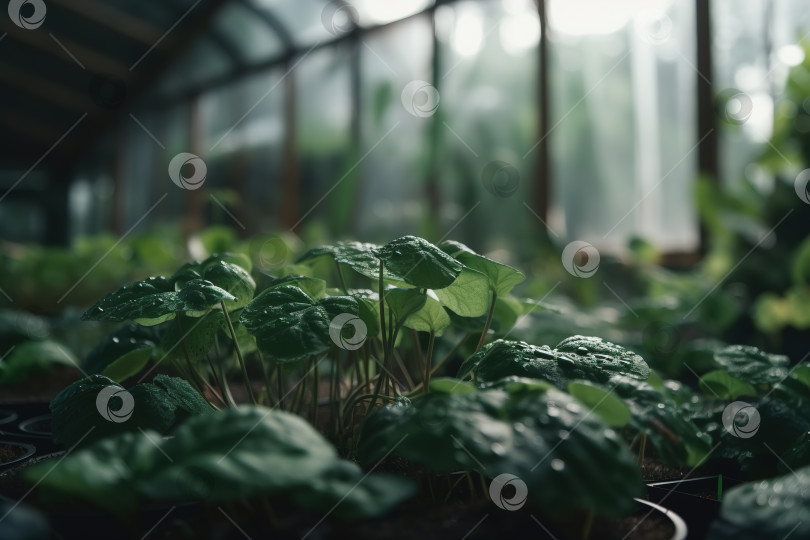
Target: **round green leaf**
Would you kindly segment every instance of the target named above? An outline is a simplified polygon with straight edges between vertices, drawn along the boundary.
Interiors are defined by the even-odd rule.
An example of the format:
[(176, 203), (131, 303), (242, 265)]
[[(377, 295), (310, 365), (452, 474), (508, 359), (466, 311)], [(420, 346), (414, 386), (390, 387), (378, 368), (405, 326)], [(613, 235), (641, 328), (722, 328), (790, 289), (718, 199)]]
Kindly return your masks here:
[(574, 381), (568, 384), (568, 392), (574, 397), (584, 404), (604, 421), (608, 425), (612, 427), (623, 427), (630, 421), (631, 414), (629, 409), (620, 398), (610, 392), (604, 390), (587, 382)]
[(486, 275), (489, 281), (489, 287), (499, 296), (506, 296), (518, 284), (524, 281), (525, 277), (521, 272), (510, 266), (500, 263), (478, 254), (460, 242), (446, 241), (439, 245), (444, 251), (468, 267)]
[(457, 279), (448, 286), (444, 288), (434, 290), (437, 297), (448, 309), (463, 317), (476, 317), (487, 313), (491, 300), (488, 278), (483, 274), (466, 267), (461, 269)]
[(405, 320), (403, 326), (417, 331), (432, 332), (437, 336), (441, 336), (444, 331), (451, 323), (450, 318), (440, 303), (429, 295), (425, 295), (425, 304), (416, 311), (410, 314)]
[(376, 250), (376, 254), (383, 262), (385, 267), (402, 280), (414, 286), (429, 289), (441, 289), (447, 287), (458, 277), (463, 265), (432, 244), (421, 238), (413, 236), (406, 236), (395, 240)]

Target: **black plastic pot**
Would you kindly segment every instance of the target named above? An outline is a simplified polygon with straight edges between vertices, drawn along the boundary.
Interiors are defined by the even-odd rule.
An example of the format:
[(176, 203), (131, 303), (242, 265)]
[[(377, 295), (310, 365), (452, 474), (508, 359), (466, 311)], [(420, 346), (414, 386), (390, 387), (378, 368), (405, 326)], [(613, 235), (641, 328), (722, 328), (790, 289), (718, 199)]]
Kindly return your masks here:
[(0, 447), (12, 447), (16, 449), (16, 453), (22, 454), (12, 458), (0, 458), (0, 472), (15, 465), (33, 456), (37, 448), (32, 444), (21, 441), (14, 440), (0, 439)]
[[(689, 529), (691, 535), (695, 538), (704, 538), (711, 523), (719, 515), (721, 500), (716, 497), (717, 493), (723, 491), (740, 483), (740, 481), (719, 475), (714, 475), (690, 479), (652, 483), (647, 485), (649, 498), (653, 503), (662, 504), (683, 517)], [(715, 494), (713, 499), (710, 494)]]
[(53, 443), (50, 428), (50, 413), (47, 401), (37, 403), (4, 403), (0, 409), (0, 439), (30, 444), (36, 447), (36, 452), (31, 458), (38, 457), (65, 449), (64, 447)]

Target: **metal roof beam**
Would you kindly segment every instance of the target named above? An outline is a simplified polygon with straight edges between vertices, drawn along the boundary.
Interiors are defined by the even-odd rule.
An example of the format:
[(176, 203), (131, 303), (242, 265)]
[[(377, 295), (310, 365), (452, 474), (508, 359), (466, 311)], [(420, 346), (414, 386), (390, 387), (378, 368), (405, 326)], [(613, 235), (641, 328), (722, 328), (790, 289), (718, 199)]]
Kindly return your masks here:
[(110, 6), (106, 3), (87, 0), (50, 0), (53, 2), (80, 15), (85, 18), (116, 32), (128, 38), (147, 45), (152, 45), (160, 38), (161, 32), (156, 28), (138, 18)]

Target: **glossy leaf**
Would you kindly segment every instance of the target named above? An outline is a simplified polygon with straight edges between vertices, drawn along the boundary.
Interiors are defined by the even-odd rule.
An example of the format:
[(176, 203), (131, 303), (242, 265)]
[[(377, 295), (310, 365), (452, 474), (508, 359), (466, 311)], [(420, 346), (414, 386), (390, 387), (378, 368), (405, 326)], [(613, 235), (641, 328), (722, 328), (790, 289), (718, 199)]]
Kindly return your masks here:
[(752, 384), (771, 384), (779, 382), (788, 376), (789, 368), (789, 360), (786, 356), (780, 355), (768, 354), (753, 346), (733, 345), (719, 350), (714, 353), (714, 362), (717, 366), (726, 371), (733, 377)]
[[(350, 242), (338, 242), (334, 244), (313, 249), (304, 254), (298, 261), (303, 262), (323, 256), (331, 256), (336, 262), (348, 266), (362, 275), (375, 280), (379, 278), (380, 262), (376, 251), (380, 247), (374, 244), (348, 241)], [(384, 268), (384, 279), (389, 280), (398, 279), (389, 269)]]
[(150, 431), (126, 433), (107, 438), (61, 459), (58, 467), (44, 463), (26, 469), (26, 477), (52, 496), (78, 497), (120, 516), (133, 516), (140, 499), (173, 503), (192, 500), (220, 503), (235, 501), (261, 495), (281, 497), (322, 512), (333, 512), (350, 518), (379, 516), (415, 492), (409, 480), (372, 475), (366, 477), (355, 465), (340, 460), (334, 448), (311, 426), (298, 416), (261, 407), (243, 407), (224, 410), (208, 416), (191, 418), (176, 429), (171, 439), (162, 439), (158, 433)]
[[(50, 403), (50, 409), (53, 415), (52, 428), (54, 441), (70, 447), (80, 442), (84, 445), (121, 432), (152, 429), (164, 433), (189, 416), (211, 412), (211, 406), (183, 379), (158, 374), (154, 382), (137, 385), (127, 390), (110, 379), (101, 375), (92, 375), (73, 383), (61, 391)], [(101, 391), (108, 387), (115, 387), (114, 394), (108, 391), (107, 399), (101, 399)], [(126, 397), (127, 393), (131, 396), (131, 401)]]
[[(410, 316), (418, 311), (425, 305), (427, 298), (426, 294), (416, 289), (402, 288), (391, 288), (384, 291), (385, 309), (391, 311), (396, 321), (401, 324)], [(386, 319), (389, 317), (386, 311)]]
[(162, 327), (146, 327), (136, 324), (131, 324), (120, 328), (110, 334), (88, 354), (82, 363), (82, 368), (86, 374), (102, 374), (118, 382), (122, 382), (140, 371), (148, 362), (160, 339), (160, 333), (157, 329)]
[(329, 332), (330, 323), (337, 316), (344, 313), (358, 315), (359, 309), (357, 299), (348, 296), (328, 297), (316, 302), (298, 287), (286, 285), (264, 290), (243, 310), (239, 320), (256, 339), (259, 349), (278, 360), (284, 361), (293, 360), (327, 351), (333, 344)]
[(460, 275), (463, 265), (432, 244), (421, 238), (413, 236), (406, 236), (395, 240), (376, 250), (376, 254), (383, 262), (385, 267), (389, 270), (398, 278), (414, 286), (429, 289), (441, 289), (449, 286)]
[(464, 317), (477, 317), (486, 314), (492, 300), (487, 277), (483, 274), (469, 268), (462, 268), (456, 280), (448, 286), (434, 291), (439, 300), (449, 309), (458, 315)]
[(649, 441), (655, 448), (661, 461), (672, 466), (696, 466), (706, 457), (711, 448), (711, 439), (683, 414), (680, 409), (663, 394), (647, 383), (628, 376), (616, 376), (603, 387), (607, 390), (611, 391), (624, 400), (632, 415), (629, 424), (634, 429), (647, 435)]
[(431, 393), (417, 400), (410, 406), (397, 405), (384, 407), (368, 417), (363, 425), (358, 453), (361, 463), (370, 464), (392, 451), (405, 458), (440, 473), (462, 470), (476, 470), (491, 478), (503, 473), (515, 475), (528, 485), (528, 495), (549, 512), (586, 508), (601, 514), (621, 514), (631, 511), (635, 506), (633, 498), (644, 491), (636, 461), (618, 435), (567, 394), (557, 391), (521, 391), (510, 393), (500, 390), (487, 390), (474, 393)]
[(326, 290), (326, 284), (325, 280), (299, 275), (289, 274), (279, 278), (274, 278), (268, 283), (266, 288), (273, 288), (285, 285), (290, 285), (295, 286), (304, 291), (307, 295), (316, 300), (324, 297)]
[(582, 368), (586, 372), (595, 370), (627, 375), (642, 380), (646, 380), (650, 373), (650, 368), (639, 355), (627, 349), (597, 337), (590, 337), (577, 335), (564, 340), (557, 345), (556, 350), (565, 353), (572, 353), (577, 355), (576, 362), (580, 363), (584, 362), (590, 364), (591, 369)]
[(758, 392), (751, 384), (733, 377), (723, 370), (715, 370), (701, 376), (699, 383), (700, 388), (706, 394), (714, 397), (718, 399), (728, 399), (733, 400), (742, 396), (748, 396), (752, 397), (757, 396)]
[(462, 364), (458, 376), (462, 378), (473, 373), (477, 382), (489, 382), (511, 376), (543, 379), (564, 390), (572, 380), (582, 379), (602, 383), (617, 375), (625, 375), (641, 379), (646, 378), (649, 374), (649, 368), (641, 357), (621, 347), (597, 338), (588, 338), (581, 336), (575, 336), (562, 341), (557, 349), (552, 350), (547, 346), (535, 346), (522, 342), (498, 340), (485, 346)]
[(405, 320), (403, 324), (406, 328), (424, 332), (434, 332), (436, 336), (441, 336), (446, 328), (451, 324), (450, 318), (440, 303), (429, 295), (422, 295), (426, 298), (421, 308), (410, 314)]
[(569, 394), (576, 398), (602, 419), (608, 426), (615, 427), (623, 427), (631, 420), (631, 414), (629, 409), (622, 400), (612, 393), (593, 385), (588, 382), (578, 381), (574, 381), (568, 384), (568, 390)]
[(225, 300), (226, 309), (230, 312), (241, 308), (248, 304), (253, 298), (256, 288), (256, 284), (249, 272), (237, 265), (222, 260), (206, 267), (203, 275), (203, 279), (207, 280), (231, 294), (236, 299), (230, 300)]
[(108, 295), (83, 314), (82, 320), (111, 321), (125, 321), (132, 320), (147, 327), (174, 318), (177, 312), (204, 313), (223, 300), (235, 300), (231, 294), (207, 281), (200, 279), (193, 279), (184, 283), (179, 291), (174, 291), (174, 285), (169, 279), (162, 277), (153, 277), (146, 280), (127, 285)]
[(487, 345), (463, 362), (456, 377), (464, 378), (473, 373), (476, 383), (493, 382), (497, 380), (512, 376), (546, 380), (559, 388), (565, 388), (568, 381), (562, 369), (558, 366), (556, 353), (547, 346), (534, 346), (521, 341), (508, 341), (499, 339)]
[(810, 467), (805, 467), (780, 477), (744, 484), (728, 490), (724, 495), (720, 511), (720, 518), (713, 523), (707, 538), (711, 540), (748, 540), (797, 538), (810, 538)]
[(517, 285), (525, 280), (525, 276), (521, 272), (510, 266), (498, 262), (478, 254), (462, 243), (453, 241), (444, 241), (439, 247), (469, 268), (485, 274), (489, 281), (489, 287), (499, 296), (506, 296)]

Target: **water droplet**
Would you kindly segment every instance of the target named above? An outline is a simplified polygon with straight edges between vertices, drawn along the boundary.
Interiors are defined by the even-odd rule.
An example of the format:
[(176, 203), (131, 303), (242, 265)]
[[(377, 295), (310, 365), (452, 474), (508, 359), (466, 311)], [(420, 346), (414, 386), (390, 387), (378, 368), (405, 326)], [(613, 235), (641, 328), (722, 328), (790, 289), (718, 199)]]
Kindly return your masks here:
[(756, 504), (760, 506), (764, 506), (767, 502), (768, 498), (767, 494), (764, 493), (760, 494), (756, 497)]
[(604, 437), (607, 439), (615, 440), (617, 436), (616, 432), (611, 429), (606, 429), (604, 432)]
[(97, 312), (101, 312), (105, 311), (99, 306), (98, 306), (95, 308)]
[(505, 455), (506, 451), (506, 450), (504, 446), (498, 443), (494, 443), (491, 447), (491, 451), (495, 454), (499, 456)]
[(666, 407), (667, 406), (663, 403), (658, 403), (657, 406), (660, 409), (665, 409)]
[(789, 497), (789, 496), (784, 499), (783, 503), (785, 508), (788, 509), (793, 507), (795, 503), (793, 497)]
[(513, 429), (517, 432), (522, 433), (526, 431), (526, 426), (522, 423), (518, 422), (513, 425)]
[(578, 348), (577, 346), (576, 352), (581, 355), (585, 355), (589, 354), (589, 350), (586, 347), (580, 346)]
[(567, 440), (570, 434), (569, 431), (562, 429), (558, 431), (558, 436), (559, 436), (561, 440)]
[(547, 412), (548, 416), (553, 417), (559, 417), (560, 415), (560, 410), (556, 407), (557, 406), (549, 405)]
[(570, 412), (574, 414), (580, 413), (581, 409), (578, 405), (573, 403), (570, 403), (566, 405), (566, 409)]
[(112, 340), (112, 342), (116, 344), (120, 343), (120, 339), (117, 337), (113, 337)]
[(554, 353), (546, 347), (536, 349), (534, 353), (535, 357), (541, 358), (552, 359), (555, 357)]
[(768, 505), (773, 508), (776, 508), (780, 503), (780, 498), (775, 496), (771, 496), (768, 500)]
[(564, 355), (561, 355), (557, 357), (558, 366), (559, 365), (562, 367), (572, 368), (576, 366), (576, 362), (569, 357)]
[(556, 471), (562, 471), (565, 467), (565, 463), (562, 459), (555, 458), (551, 460), (551, 468)]

